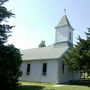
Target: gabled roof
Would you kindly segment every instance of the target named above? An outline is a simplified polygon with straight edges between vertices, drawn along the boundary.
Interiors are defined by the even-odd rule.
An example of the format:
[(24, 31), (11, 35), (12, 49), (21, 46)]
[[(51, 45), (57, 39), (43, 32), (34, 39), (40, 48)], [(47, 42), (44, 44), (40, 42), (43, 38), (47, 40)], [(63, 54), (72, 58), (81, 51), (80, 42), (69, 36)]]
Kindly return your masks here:
[(66, 25), (70, 27), (72, 29), (73, 29), (69, 22), (69, 21), (66, 15), (64, 15), (58, 24), (55, 28), (62, 27), (62, 26), (66, 26)]
[(57, 47), (59, 46), (50, 46), (41, 48), (29, 49), (25, 50), (21, 50), (21, 54), (23, 54), (22, 59), (24, 60), (22, 61), (33, 60), (39, 60), (52, 59), (59, 59), (69, 47), (68, 46), (64, 46), (60, 45), (62, 46)]

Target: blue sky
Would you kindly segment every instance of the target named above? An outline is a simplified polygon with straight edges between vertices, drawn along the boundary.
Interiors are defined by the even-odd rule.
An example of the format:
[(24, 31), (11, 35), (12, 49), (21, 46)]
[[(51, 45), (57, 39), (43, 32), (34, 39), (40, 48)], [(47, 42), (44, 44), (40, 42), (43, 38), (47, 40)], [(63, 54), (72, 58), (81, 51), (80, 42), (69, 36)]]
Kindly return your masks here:
[(37, 48), (41, 41), (41, 40), (45, 40), (46, 41), (46, 45), (53, 45), (51, 44), (55, 43), (55, 28), (54, 28), (58, 23), (64, 14), (64, 7), (66, 10), (66, 14), (72, 26), (75, 30), (74, 31), (74, 36), (73, 41), (74, 39), (74, 44), (76, 44), (77, 38), (79, 34), (82, 38), (85, 38), (84, 32), (87, 32), (87, 27), (90, 27), (90, 0), (8, 0), (10, 1), (3, 5), (5, 6), (14, 13), (16, 18), (11, 18), (9, 21), (10, 25), (14, 25), (17, 26), (13, 28), (11, 33), (12, 37), (9, 38), (9, 43), (10, 43), (14, 44), (17, 48), (24, 49), (33, 48)]

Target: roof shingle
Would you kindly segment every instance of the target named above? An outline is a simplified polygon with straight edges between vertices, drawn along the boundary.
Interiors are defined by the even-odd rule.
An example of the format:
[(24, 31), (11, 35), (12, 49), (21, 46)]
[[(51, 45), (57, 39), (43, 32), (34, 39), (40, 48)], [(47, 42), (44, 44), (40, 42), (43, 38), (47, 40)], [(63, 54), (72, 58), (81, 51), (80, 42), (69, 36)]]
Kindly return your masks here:
[(24, 61), (27, 60), (37, 60), (50, 59), (56, 59), (60, 58), (63, 54), (69, 47), (65, 46), (64, 47), (62, 46), (59, 47), (55, 46), (47, 46), (49, 47), (37, 48), (33, 49), (21, 50), (21, 54), (23, 54), (22, 58)]

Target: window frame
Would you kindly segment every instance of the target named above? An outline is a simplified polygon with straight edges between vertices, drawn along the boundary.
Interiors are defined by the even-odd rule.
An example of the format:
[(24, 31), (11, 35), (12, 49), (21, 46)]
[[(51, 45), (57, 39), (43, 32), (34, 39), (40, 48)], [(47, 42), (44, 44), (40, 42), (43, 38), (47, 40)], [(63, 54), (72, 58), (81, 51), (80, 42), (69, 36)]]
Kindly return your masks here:
[(30, 75), (31, 68), (31, 64), (29, 64), (31, 63), (27, 64), (27, 70), (26, 75)]
[(42, 65), (42, 76), (46, 76), (47, 74), (47, 63), (45, 61)]
[(64, 74), (65, 67), (64, 62), (63, 60), (62, 65), (62, 73)]

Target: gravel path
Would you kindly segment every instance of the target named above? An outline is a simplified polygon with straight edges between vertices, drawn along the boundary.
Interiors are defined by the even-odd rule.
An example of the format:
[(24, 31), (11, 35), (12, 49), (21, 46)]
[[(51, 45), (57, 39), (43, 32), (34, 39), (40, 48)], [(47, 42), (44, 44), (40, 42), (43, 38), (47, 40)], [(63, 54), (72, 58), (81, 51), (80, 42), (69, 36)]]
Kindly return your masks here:
[(52, 86), (46, 85), (48, 86), (44, 85), (35, 84), (25, 83), (20, 84), (23, 85), (34, 85), (41, 86), (52, 87), (59, 87), (65, 85), (63, 84), (51, 85)]
[(59, 87), (65, 85), (63, 84), (60, 84), (56, 85), (51, 86), (53, 87)]

